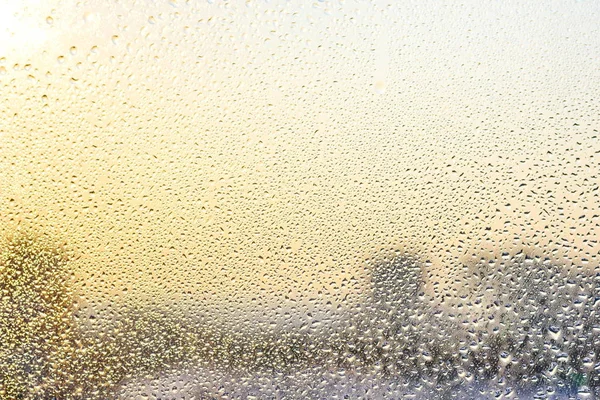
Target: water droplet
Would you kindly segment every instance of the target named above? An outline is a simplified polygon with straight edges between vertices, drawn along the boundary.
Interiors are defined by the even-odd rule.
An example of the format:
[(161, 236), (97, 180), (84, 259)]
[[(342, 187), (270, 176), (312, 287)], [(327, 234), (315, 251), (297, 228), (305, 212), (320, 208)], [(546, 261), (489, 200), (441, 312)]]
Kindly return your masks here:
[(381, 81), (376, 81), (374, 85), (374, 89), (376, 93), (381, 94), (385, 93), (386, 88), (386, 84), (385, 82), (380, 80)]

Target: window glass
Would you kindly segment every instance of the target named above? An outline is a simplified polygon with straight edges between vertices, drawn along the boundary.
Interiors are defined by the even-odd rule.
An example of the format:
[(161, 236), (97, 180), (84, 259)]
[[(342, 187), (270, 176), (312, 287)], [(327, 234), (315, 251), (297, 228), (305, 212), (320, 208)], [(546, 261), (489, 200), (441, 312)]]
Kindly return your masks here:
[(600, 398), (600, 120), (600, 3), (593, 1), (411, 2), (342, 0), (296, 1), (118, 1), (0, 0), (0, 388), (1, 399), (377, 399)]

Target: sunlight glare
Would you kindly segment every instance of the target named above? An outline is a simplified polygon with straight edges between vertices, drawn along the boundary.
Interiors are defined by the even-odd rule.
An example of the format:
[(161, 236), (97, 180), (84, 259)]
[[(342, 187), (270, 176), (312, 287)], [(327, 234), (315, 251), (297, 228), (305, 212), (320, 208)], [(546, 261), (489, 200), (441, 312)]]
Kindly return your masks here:
[(46, 20), (39, 15), (40, 0), (32, 0), (20, 2), (12, 0), (0, 0), (0, 56), (4, 56), (31, 51), (43, 45), (47, 39), (48, 29), (41, 24), (47, 24)]

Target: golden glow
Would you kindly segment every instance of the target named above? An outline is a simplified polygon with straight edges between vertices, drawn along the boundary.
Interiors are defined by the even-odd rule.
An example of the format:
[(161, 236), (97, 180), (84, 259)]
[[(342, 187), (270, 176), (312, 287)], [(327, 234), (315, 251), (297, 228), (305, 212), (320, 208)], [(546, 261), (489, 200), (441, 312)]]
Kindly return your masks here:
[[(0, 101), (0, 170), (10, 178), (0, 177), (0, 231), (28, 223), (65, 233), (82, 255), (76, 261), (90, 296), (102, 297), (122, 289), (123, 297), (163, 296), (171, 301), (190, 298), (215, 303), (258, 298), (279, 304), (281, 298), (344, 297), (365, 274), (363, 263), (381, 248), (406, 243), (418, 248), (436, 269), (452, 266), (473, 247), (500, 248), (497, 244), (524, 237), (542, 247), (558, 237), (579, 247), (577, 253), (594, 265), (600, 257), (600, 244), (587, 238), (599, 237), (600, 227), (596, 222), (583, 224), (579, 217), (594, 219), (599, 199), (577, 185), (597, 182), (596, 169), (580, 167), (599, 150), (595, 131), (598, 70), (600, 43), (594, 34), (600, 10), (590, 2), (563, 6), (557, 14), (546, 8), (483, 6), (475, 1), (446, 13), (436, 2), (421, 2), (414, 8), (401, 2), (324, 2), (307, 8), (302, 1), (239, 2), (67, 2), (51, 4), (0, 0), (0, 58), (9, 50), (1, 78), (6, 94)], [(30, 69), (11, 69), (20, 59), (31, 58)]]

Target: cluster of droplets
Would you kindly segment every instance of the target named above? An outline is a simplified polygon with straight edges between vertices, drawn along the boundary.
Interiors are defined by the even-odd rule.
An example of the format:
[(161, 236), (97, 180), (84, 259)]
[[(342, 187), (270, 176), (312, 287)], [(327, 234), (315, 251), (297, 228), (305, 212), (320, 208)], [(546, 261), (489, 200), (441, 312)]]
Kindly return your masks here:
[[(70, 251), (38, 235), (15, 235), (2, 244), (0, 264), (0, 398), (273, 398), (589, 398), (598, 397), (598, 267), (600, 259), (600, 150), (598, 142), (598, 4), (580, 1), (538, 6), (518, 1), (500, 4), (469, 2), (454, 6), (432, 2), (266, 1), (174, 1), (132, 2), (13, 5), (0, 14), (0, 230), (9, 234), (26, 226), (69, 239)], [(374, 257), (383, 245), (419, 249)]]
[(462, 283), (451, 296), (437, 297), (425, 288), (426, 264), (417, 257), (402, 252), (382, 260), (370, 262), (371, 284), (368, 296), (353, 309), (347, 310), (333, 323), (326, 320), (324, 326), (252, 334), (206, 325), (195, 319), (178, 318), (159, 308), (130, 306), (103, 318), (105, 324), (95, 325), (87, 321), (98, 317), (87, 313), (69, 282), (69, 257), (64, 247), (53, 247), (38, 237), (20, 234), (8, 240), (2, 254), (0, 273), (0, 327), (4, 344), (0, 356), (0, 394), (7, 398), (105, 398), (112, 395), (127, 398), (148, 392), (167, 394), (179, 382), (178, 395), (221, 396), (236, 398), (286, 396), (290, 398), (329, 396), (342, 393), (351, 398), (391, 398), (408, 395), (418, 398), (593, 398), (600, 389), (599, 331), (600, 275), (580, 267), (557, 265), (544, 258), (528, 256), (526, 251), (503, 253), (498, 259), (484, 259), (456, 269)]

